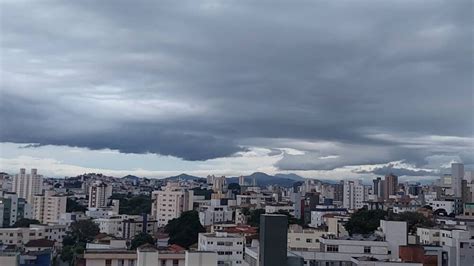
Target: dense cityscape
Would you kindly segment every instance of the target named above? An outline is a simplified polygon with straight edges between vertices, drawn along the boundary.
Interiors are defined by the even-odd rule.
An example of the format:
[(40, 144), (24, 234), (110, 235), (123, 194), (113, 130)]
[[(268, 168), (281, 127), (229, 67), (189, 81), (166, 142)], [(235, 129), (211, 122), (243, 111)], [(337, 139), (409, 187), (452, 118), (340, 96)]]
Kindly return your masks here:
[(184, 174), (163, 179), (152, 179), (133, 176), (115, 177), (92, 173), (63, 178), (49, 178), (41, 175), (37, 169), (20, 169), (18, 174), (1, 173), (0, 182), (2, 193), (0, 199), (0, 265), (72, 265), (139, 266), (150, 265), (171, 266), (244, 265), (255, 266), (286, 265), (313, 266), (336, 265), (398, 265), (402, 266), (429, 265), (472, 265), (474, 261), (474, 199), (473, 171), (465, 171), (463, 164), (453, 162), (450, 173), (441, 176), (431, 184), (421, 184), (417, 182), (399, 182), (396, 175), (389, 173), (383, 177), (378, 177), (370, 184), (351, 179), (334, 182), (303, 178), (296, 175), (270, 176), (264, 173), (255, 173), (248, 176), (230, 177), (209, 175), (205, 179)]
[(0, 0), (0, 266), (474, 266), (474, 0), (135, 0)]

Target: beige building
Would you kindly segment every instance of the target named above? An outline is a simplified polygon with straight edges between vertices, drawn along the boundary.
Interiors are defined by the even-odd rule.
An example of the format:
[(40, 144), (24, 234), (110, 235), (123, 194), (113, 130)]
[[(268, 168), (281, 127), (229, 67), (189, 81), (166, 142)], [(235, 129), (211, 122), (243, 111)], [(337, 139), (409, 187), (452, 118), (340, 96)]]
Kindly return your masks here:
[(66, 213), (67, 197), (62, 195), (58, 195), (53, 191), (46, 191), (44, 195), (38, 195), (34, 196), (33, 207), (33, 218), (39, 221), (44, 224), (53, 223), (58, 223), (61, 214)]
[(319, 238), (320, 238), (329, 234), (325, 230), (307, 229), (302, 229), (302, 227), (297, 225), (291, 225), (288, 231), (288, 250), (298, 250), (302, 251), (319, 250), (320, 248), (320, 243)]
[(55, 241), (55, 245), (58, 247), (62, 247), (62, 240), (66, 233), (66, 225), (30, 225), (30, 228), (0, 228), (0, 244), (11, 245), (23, 246), (31, 240), (44, 239)]
[(112, 195), (112, 186), (100, 181), (98, 181), (90, 186), (89, 189), (89, 202), (88, 207), (91, 208), (99, 208), (106, 207), (108, 202), (108, 200)]
[(38, 194), (42, 194), (43, 184), (43, 180), (42, 176), (37, 174), (37, 169), (31, 169), (31, 174), (26, 174), (26, 169), (20, 168), (20, 173), (15, 175), (13, 179), (12, 188), (13, 192), (16, 192), (19, 198), (23, 198), (26, 199), (28, 203), (32, 203), (34, 195)]
[(167, 225), (169, 221), (180, 216), (182, 212), (188, 211), (193, 209), (193, 191), (180, 187), (171, 185), (167, 185), (164, 190), (154, 191), (152, 193), (152, 214), (158, 224), (158, 227), (163, 227)]

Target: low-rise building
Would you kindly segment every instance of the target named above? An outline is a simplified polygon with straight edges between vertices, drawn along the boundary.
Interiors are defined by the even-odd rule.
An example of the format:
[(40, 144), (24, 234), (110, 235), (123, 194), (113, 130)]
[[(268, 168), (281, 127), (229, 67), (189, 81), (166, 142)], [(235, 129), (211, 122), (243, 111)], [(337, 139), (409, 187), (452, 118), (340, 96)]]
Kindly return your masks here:
[(322, 230), (310, 229), (303, 229), (299, 226), (291, 225), (288, 231), (288, 250), (301, 250), (305, 251), (310, 250), (320, 250), (320, 238), (328, 235), (327, 231)]
[(316, 228), (321, 226), (325, 224), (323, 217), (327, 214), (343, 215), (347, 214), (347, 209), (343, 208), (338, 208), (332, 205), (317, 205), (315, 210), (311, 211), (311, 222), (309, 226)]
[(218, 262), (219, 265), (238, 266), (242, 264), (243, 260), (244, 243), (245, 243), (244, 237), (238, 234), (232, 234), (224, 232), (217, 232), (213, 233), (200, 233), (198, 241), (198, 251), (206, 251), (217, 252)]
[(215, 206), (211, 205), (212, 206), (203, 206), (199, 212), (199, 217), (200, 221), (203, 226), (209, 226), (213, 224), (231, 222), (233, 221), (233, 211), (228, 208), (228, 206), (222, 205)]
[(0, 244), (22, 246), (32, 240), (45, 239), (55, 241), (55, 245), (58, 247), (62, 247), (62, 241), (66, 233), (66, 225), (44, 225), (38, 224), (36, 225), (31, 225), (27, 228), (0, 228)]

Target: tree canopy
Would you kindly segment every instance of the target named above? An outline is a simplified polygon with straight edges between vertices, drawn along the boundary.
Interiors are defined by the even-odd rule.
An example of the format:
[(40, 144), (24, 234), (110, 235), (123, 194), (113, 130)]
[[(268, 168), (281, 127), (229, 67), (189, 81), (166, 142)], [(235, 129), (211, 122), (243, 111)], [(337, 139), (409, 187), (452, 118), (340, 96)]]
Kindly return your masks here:
[(250, 210), (247, 222), (250, 226), (257, 227), (261, 226), (260, 225), (260, 216), (261, 214), (265, 214), (265, 209), (256, 209), (254, 210)]
[(110, 199), (119, 199), (119, 214), (137, 215), (141, 215), (143, 213), (150, 213), (151, 211), (152, 200), (151, 200), (150, 196), (142, 195), (136, 195), (136, 196), (124, 194), (114, 194)]
[(100, 231), (98, 225), (91, 220), (80, 220), (72, 223), (69, 230), (66, 235), (63, 239), (63, 247), (61, 251), (61, 259), (64, 261), (69, 262), (71, 266), (75, 256), (83, 253), (87, 242), (91, 242), (94, 238)]
[(186, 211), (188, 212), (183, 212), (179, 218), (172, 219), (165, 227), (165, 232), (169, 234), (169, 244), (176, 244), (181, 246), (187, 249), (192, 245), (198, 241), (198, 234), (201, 232), (205, 232), (205, 228), (201, 224), (199, 220), (199, 216), (197, 211)]
[(155, 244), (155, 241), (151, 235), (147, 234), (148, 233), (141, 232), (132, 239), (131, 244), (131, 249), (134, 250), (140, 246), (144, 244)]
[(360, 209), (351, 216), (349, 220), (345, 225), (345, 229), (347, 230), (350, 235), (357, 234), (369, 234), (374, 232), (378, 228), (380, 224), (380, 220), (384, 219), (388, 212), (381, 210), (374, 210)]
[(232, 192), (235, 195), (239, 195), (241, 192), (241, 186), (237, 183), (230, 183), (228, 186), (228, 190)]
[(78, 203), (77, 201), (70, 198), (67, 198), (66, 211), (67, 212), (85, 212), (87, 209), (88, 208)]

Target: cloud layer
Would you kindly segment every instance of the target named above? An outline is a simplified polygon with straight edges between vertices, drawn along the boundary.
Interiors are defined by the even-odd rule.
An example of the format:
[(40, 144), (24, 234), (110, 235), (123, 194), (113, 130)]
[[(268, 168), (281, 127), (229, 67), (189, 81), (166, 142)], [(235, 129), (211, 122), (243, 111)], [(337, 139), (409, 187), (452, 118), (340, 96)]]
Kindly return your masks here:
[(198, 161), (236, 156), (252, 147), (271, 149), (271, 153), (283, 152), (283, 158), (274, 165), (283, 170), (331, 170), (347, 166), (380, 164), (403, 160), (417, 167), (435, 169), (453, 160), (473, 164), (474, 131), (473, 61), (472, 1), (357, 1), (274, 1), (270, 3), (249, 1), (124, 1), (6, 1), (2, 3), (2, 48), (0, 118), (0, 141), (5, 142), (76, 146), (92, 149), (111, 149), (126, 153), (171, 155), (185, 160)]

